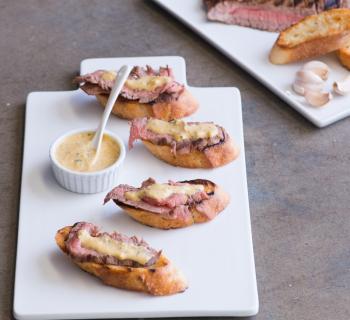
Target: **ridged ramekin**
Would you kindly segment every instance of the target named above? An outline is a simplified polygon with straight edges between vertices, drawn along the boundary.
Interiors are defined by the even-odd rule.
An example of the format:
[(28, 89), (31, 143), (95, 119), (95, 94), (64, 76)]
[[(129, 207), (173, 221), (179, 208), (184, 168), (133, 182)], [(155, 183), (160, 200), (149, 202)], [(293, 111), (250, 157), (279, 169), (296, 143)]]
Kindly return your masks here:
[(110, 166), (102, 170), (93, 172), (82, 172), (74, 171), (64, 167), (57, 161), (55, 153), (58, 145), (67, 137), (74, 134), (95, 131), (92, 129), (77, 129), (68, 132), (56, 139), (50, 148), (49, 155), (52, 169), (57, 182), (64, 188), (70, 191), (78, 193), (87, 194), (97, 193), (105, 191), (117, 184), (118, 179), (125, 158), (126, 150), (123, 141), (116, 135), (113, 132), (106, 130), (105, 134), (109, 135), (112, 139), (116, 141), (120, 147), (120, 155), (116, 162)]

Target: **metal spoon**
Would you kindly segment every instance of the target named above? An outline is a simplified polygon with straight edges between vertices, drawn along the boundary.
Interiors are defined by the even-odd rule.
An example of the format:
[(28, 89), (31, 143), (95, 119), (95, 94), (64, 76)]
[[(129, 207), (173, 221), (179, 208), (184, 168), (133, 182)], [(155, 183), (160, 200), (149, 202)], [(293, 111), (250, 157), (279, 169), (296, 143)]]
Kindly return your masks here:
[(91, 147), (95, 149), (96, 153), (92, 162), (93, 164), (98, 155), (100, 148), (104, 131), (109, 117), (118, 96), (122, 89), (124, 84), (128, 77), (132, 69), (132, 67), (128, 65), (123, 65), (118, 72), (115, 83), (110, 94), (104, 111), (99, 125), (91, 142)]

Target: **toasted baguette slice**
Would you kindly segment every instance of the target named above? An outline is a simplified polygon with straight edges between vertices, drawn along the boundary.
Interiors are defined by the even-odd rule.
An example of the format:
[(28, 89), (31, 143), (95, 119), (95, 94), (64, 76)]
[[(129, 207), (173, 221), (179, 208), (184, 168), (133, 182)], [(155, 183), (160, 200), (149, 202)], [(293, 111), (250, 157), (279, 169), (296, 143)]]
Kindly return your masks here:
[[(239, 154), (239, 149), (235, 144), (228, 134), (225, 129), (213, 123), (207, 122), (185, 122), (180, 120), (176, 121), (168, 122), (156, 119), (139, 118), (133, 120), (131, 124), (129, 142), (129, 149), (133, 148), (133, 142), (140, 138), (148, 150), (156, 157), (172, 165), (189, 168), (213, 168), (225, 165), (237, 158)], [(194, 132), (200, 132), (197, 137)]]
[[(91, 262), (82, 262), (72, 259), (74, 263), (78, 265), (83, 270), (99, 278), (107, 285), (123, 289), (145, 292), (157, 296), (169, 295), (185, 291), (188, 286), (186, 280), (180, 271), (174, 267), (170, 261), (162, 254), (157, 261), (156, 264), (149, 267), (131, 267), (102, 264)], [(67, 226), (57, 231), (55, 238), (57, 244), (64, 253), (68, 254), (65, 243), (72, 228), (72, 226)]]
[(338, 50), (337, 53), (339, 59), (342, 65), (349, 69), (350, 69), (350, 43), (348, 43), (348, 45)]
[(350, 40), (350, 9), (332, 9), (321, 13), (317, 15), (308, 16), (285, 30), (281, 32), (270, 53), (269, 60), (274, 64), (284, 64), (322, 55), (339, 49), (346, 46)]
[(206, 152), (195, 150), (185, 154), (173, 153), (171, 147), (158, 145), (152, 143), (144, 140), (142, 141), (145, 146), (153, 155), (159, 159), (164, 161), (171, 165), (176, 166), (190, 168), (202, 168), (207, 169), (219, 167), (227, 164), (237, 158), (239, 154), (239, 150), (237, 146), (235, 146), (231, 138), (227, 136), (227, 139), (221, 144), (217, 145), (207, 148)]
[[(204, 188), (204, 192), (208, 195), (208, 199), (203, 200), (197, 203), (188, 205), (180, 205), (183, 206), (187, 206), (189, 214), (172, 214), (176, 211), (174, 207), (170, 213), (164, 214), (155, 212), (150, 209), (149, 210), (141, 209), (140, 206), (134, 205), (121, 200), (116, 197), (113, 197), (113, 189), (106, 197), (105, 202), (111, 199), (131, 217), (137, 221), (145, 225), (161, 229), (171, 229), (187, 227), (197, 223), (203, 223), (212, 220), (221, 212), (226, 208), (229, 203), (230, 199), (229, 195), (219, 186), (209, 180), (201, 179), (194, 179), (196, 180), (182, 181), (180, 182), (195, 185), (202, 185)], [(150, 181), (155, 183), (154, 179), (148, 179), (144, 183)]]
[[(177, 99), (163, 102), (151, 103), (140, 103), (136, 101), (124, 99), (118, 99), (114, 105), (112, 113), (121, 118), (130, 120), (142, 117), (152, 117), (168, 121), (175, 119), (179, 119), (190, 115), (197, 111), (198, 107), (198, 103), (190, 92), (186, 88)], [(97, 94), (96, 97), (100, 104), (104, 107), (106, 106), (109, 96), (105, 94)]]

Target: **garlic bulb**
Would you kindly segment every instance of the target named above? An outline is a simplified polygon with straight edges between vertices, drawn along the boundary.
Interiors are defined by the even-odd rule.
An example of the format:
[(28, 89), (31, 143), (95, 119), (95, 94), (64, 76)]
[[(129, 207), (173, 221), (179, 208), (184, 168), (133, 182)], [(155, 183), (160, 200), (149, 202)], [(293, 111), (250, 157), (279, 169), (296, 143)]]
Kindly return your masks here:
[(322, 80), (327, 80), (329, 75), (330, 69), (327, 64), (324, 63), (320, 61), (318, 61), (314, 60), (316, 61), (311, 61), (305, 64), (302, 68), (302, 70), (307, 70), (312, 72), (319, 76)]
[(331, 93), (322, 91), (317, 91), (307, 90), (304, 95), (306, 101), (311, 105), (315, 107), (320, 107), (328, 103), (333, 97)]
[(309, 70), (303, 70), (303, 69), (297, 72), (295, 80), (293, 84), (293, 90), (297, 93), (301, 95), (304, 95), (306, 91), (319, 91), (323, 90), (325, 84), (321, 77), (313, 72)]
[(333, 87), (334, 91), (340, 95), (345, 95), (350, 93), (350, 76), (349, 74), (346, 78), (341, 81), (338, 81), (334, 82)]

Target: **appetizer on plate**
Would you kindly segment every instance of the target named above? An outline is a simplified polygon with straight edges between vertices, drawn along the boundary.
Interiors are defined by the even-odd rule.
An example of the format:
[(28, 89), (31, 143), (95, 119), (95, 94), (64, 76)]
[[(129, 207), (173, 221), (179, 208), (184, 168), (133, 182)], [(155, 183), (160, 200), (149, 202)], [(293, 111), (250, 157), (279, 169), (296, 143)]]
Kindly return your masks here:
[(306, 16), (319, 13), (325, 10), (334, 8), (349, 7), (350, 3), (346, 0), (331, 1), (327, 0), (314, 0), (310, 1), (306, 0), (288, 1), (279, 0), (275, 1), (267, 0), (260, 1), (254, 0), (203, 0), (207, 10), (207, 16), (209, 20), (219, 21), (224, 23), (237, 25), (270, 31), (280, 31), (290, 26)]
[(209, 221), (215, 218), (221, 211), (225, 209), (229, 202), (229, 195), (220, 187), (214, 183), (208, 180), (200, 179), (186, 181), (176, 182), (169, 181), (168, 183), (160, 184), (151, 178), (143, 182), (141, 187), (138, 188), (123, 184), (118, 186), (108, 193), (105, 199), (105, 203), (112, 200), (130, 216), (139, 222), (146, 225), (162, 229), (180, 228), (189, 226), (195, 223), (200, 223)]
[(129, 147), (131, 149), (135, 140), (140, 139), (151, 153), (158, 158), (172, 165), (177, 166), (191, 168), (215, 168), (226, 164), (236, 159), (239, 153), (238, 147), (234, 145), (233, 141), (224, 128), (211, 122), (186, 122), (179, 120), (167, 122), (158, 119), (140, 118), (132, 121), (130, 130)]
[(183, 292), (187, 287), (187, 282), (182, 274), (163, 254), (163, 253), (152, 248), (145, 242), (135, 237), (128, 237), (116, 232), (110, 233), (100, 232), (99, 228), (91, 223), (85, 222), (78, 222), (72, 226), (68, 226), (58, 230), (55, 238), (57, 244), (63, 252), (70, 256), (74, 263), (78, 265), (81, 269), (101, 279), (105, 284), (119, 288), (145, 292), (154, 295), (163, 296)]
[[(135, 65), (121, 92), (113, 108), (112, 112), (119, 117), (127, 119), (132, 119), (140, 117), (154, 117), (159, 119), (168, 120), (176, 119), (188, 116), (195, 112), (198, 108), (198, 103), (185, 86), (176, 81), (171, 68), (167, 67), (161, 67), (157, 71), (148, 66), (144, 68)], [(73, 82), (80, 84), (80, 88), (90, 95), (95, 95), (100, 104), (105, 107), (117, 74), (115, 71), (97, 70), (95, 72), (76, 77)]]
[(322, 55), (346, 47), (350, 40), (350, 9), (333, 9), (321, 13), (317, 15), (313, 15), (305, 18), (304, 19), (281, 32), (272, 49), (269, 56), (270, 60), (273, 64), (284, 64)]

